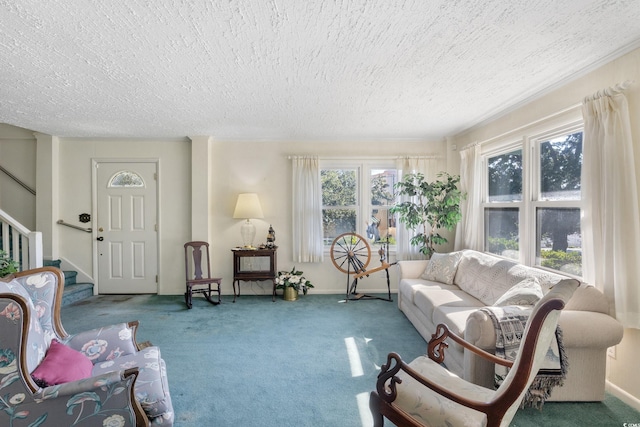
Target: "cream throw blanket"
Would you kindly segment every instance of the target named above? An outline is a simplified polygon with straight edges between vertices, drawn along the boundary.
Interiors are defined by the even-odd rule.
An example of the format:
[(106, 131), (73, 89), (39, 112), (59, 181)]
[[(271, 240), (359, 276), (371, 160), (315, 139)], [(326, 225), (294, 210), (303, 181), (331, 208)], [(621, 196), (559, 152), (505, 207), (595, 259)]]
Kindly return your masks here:
[[(552, 340), (544, 362), (532, 384), (523, 399), (520, 407), (536, 407), (540, 410), (554, 387), (562, 386), (568, 369), (568, 361), (562, 343), (562, 333), (559, 326), (556, 330), (556, 339)], [(492, 319), (496, 334), (496, 356), (512, 361), (516, 358), (524, 332), (525, 326), (532, 309), (515, 306), (506, 306), (502, 307), (485, 307), (481, 309)], [(508, 372), (509, 368), (496, 364), (495, 381), (496, 388), (501, 384)]]

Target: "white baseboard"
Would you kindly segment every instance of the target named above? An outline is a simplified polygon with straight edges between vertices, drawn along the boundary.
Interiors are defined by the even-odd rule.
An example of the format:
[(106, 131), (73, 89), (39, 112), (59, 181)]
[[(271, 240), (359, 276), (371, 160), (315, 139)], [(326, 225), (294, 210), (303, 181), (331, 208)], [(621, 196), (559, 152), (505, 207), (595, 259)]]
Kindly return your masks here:
[(606, 381), (605, 386), (606, 391), (622, 401), (636, 410), (640, 412), (640, 399), (639, 399), (625, 391), (619, 387), (608, 381)]

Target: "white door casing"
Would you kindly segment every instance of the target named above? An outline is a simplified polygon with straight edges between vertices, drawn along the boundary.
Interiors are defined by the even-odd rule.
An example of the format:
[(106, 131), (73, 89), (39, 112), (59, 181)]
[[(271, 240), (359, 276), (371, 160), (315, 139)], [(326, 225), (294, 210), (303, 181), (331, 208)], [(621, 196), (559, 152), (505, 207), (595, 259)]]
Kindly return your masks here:
[(103, 294), (136, 294), (157, 293), (158, 255), (157, 211), (157, 161), (125, 160), (112, 161), (99, 159), (94, 161), (94, 187), (96, 196), (97, 214), (94, 222), (95, 252), (97, 261), (98, 293)]

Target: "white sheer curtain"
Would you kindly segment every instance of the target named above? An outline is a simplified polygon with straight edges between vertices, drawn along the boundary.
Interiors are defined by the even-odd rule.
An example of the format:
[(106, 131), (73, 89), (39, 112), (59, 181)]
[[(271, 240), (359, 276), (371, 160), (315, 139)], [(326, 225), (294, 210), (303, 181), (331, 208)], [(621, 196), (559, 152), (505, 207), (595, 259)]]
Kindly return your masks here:
[(640, 214), (635, 169), (635, 161), (626, 96), (622, 93), (624, 85), (601, 91), (583, 101), (583, 113), (585, 124), (583, 149), (582, 194), (585, 206), (582, 222), (583, 242), (583, 265), (585, 281), (601, 288), (613, 304), (616, 317), (625, 327), (640, 328), (640, 240)]
[[(438, 163), (437, 157), (405, 157), (397, 159), (396, 168), (400, 171), (402, 180), (406, 174), (414, 173), (422, 173), (427, 181), (431, 181), (436, 179)], [(397, 242), (396, 259), (399, 260), (424, 259), (424, 255), (421, 254), (418, 247), (411, 245), (410, 240), (415, 233), (406, 229), (402, 223), (398, 223), (396, 229), (396, 238)]]
[(293, 258), (295, 262), (302, 263), (323, 261), (322, 200), (322, 194), (320, 176), (319, 161), (317, 157), (303, 157), (292, 157), (292, 168), (293, 174), (292, 187), (293, 191), (292, 198), (292, 214)]
[(461, 160), (460, 179), (460, 188), (463, 193), (467, 193), (467, 198), (461, 202), (462, 221), (457, 225), (454, 250), (471, 249), (483, 251), (482, 231), (480, 228), (481, 223), (480, 219), (484, 212), (480, 208), (482, 199), (481, 190), (482, 179), (481, 150), (481, 146), (477, 143), (460, 151)]

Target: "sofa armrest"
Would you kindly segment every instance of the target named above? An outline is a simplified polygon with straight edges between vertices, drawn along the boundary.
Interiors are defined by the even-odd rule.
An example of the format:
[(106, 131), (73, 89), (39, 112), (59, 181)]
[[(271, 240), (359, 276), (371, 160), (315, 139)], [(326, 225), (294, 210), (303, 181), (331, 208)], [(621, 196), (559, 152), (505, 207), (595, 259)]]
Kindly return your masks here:
[[(600, 348), (604, 349), (617, 344), (622, 340), (623, 332), (623, 326), (615, 319), (607, 314), (588, 311), (564, 309), (560, 314), (558, 324), (563, 333), (563, 344), (568, 348)], [(476, 346), (491, 352), (495, 350), (496, 335), (492, 321), (484, 311), (479, 310), (470, 314), (467, 320), (464, 335), (465, 340)]]
[(486, 312), (482, 310), (476, 310), (468, 316), (464, 332), (464, 339), (468, 342), (478, 347), (491, 352), (495, 351), (496, 338), (495, 329), (492, 320)]
[(624, 329), (621, 323), (614, 318), (606, 314), (587, 311), (565, 310), (560, 315), (558, 324), (563, 333), (563, 342), (566, 348), (595, 348), (604, 349), (616, 345), (622, 340)]
[(16, 408), (27, 414), (32, 411), (36, 414), (45, 412), (38, 420), (43, 421), (49, 415), (60, 425), (75, 425), (81, 417), (86, 425), (88, 420), (91, 425), (106, 425), (104, 419), (117, 417), (121, 422), (135, 416), (134, 422), (136, 426), (148, 427), (150, 423), (140, 403), (134, 394), (134, 384), (139, 374), (138, 367), (126, 370), (112, 371), (85, 379), (47, 387), (39, 390), (34, 396), (35, 402), (27, 403)]
[(138, 369), (134, 368), (129, 371), (112, 371), (88, 378), (50, 386), (41, 389), (34, 397), (36, 400), (43, 401), (51, 399), (56, 399), (65, 396), (72, 396), (81, 393), (94, 391), (98, 388), (104, 387), (105, 390), (110, 387), (121, 385), (127, 388), (126, 383), (130, 381), (129, 378), (132, 374), (135, 379), (138, 373)]
[(398, 261), (399, 271), (399, 280), (406, 279), (418, 279), (422, 274), (425, 270), (430, 260), (405, 260), (403, 261)]
[(137, 353), (139, 347), (135, 340), (135, 335), (137, 322), (121, 323), (91, 330), (85, 331), (69, 336), (64, 339), (64, 343), (70, 347), (85, 354), (94, 364), (108, 360), (111, 360), (125, 355)]

